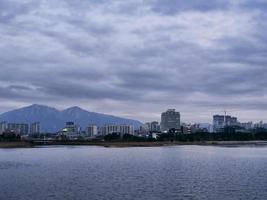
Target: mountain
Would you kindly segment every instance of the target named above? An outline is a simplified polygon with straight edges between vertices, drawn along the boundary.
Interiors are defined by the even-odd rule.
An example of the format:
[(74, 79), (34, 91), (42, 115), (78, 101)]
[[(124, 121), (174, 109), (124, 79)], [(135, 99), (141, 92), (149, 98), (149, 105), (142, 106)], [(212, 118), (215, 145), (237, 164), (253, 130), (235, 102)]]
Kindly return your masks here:
[(129, 119), (103, 114), (92, 112), (87, 111), (78, 107), (72, 107), (61, 111), (54, 108), (42, 105), (33, 104), (32, 106), (25, 107), (4, 113), (0, 115), (0, 121), (6, 121), (12, 123), (12, 122), (17, 123), (27, 123), (29, 124), (37, 121), (41, 123), (42, 131), (49, 132), (56, 132), (62, 129), (67, 121), (72, 121), (80, 125), (83, 129), (90, 124), (95, 124), (99, 126), (102, 126), (106, 124), (130, 124), (135, 126), (136, 128), (143, 124), (136, 120)]

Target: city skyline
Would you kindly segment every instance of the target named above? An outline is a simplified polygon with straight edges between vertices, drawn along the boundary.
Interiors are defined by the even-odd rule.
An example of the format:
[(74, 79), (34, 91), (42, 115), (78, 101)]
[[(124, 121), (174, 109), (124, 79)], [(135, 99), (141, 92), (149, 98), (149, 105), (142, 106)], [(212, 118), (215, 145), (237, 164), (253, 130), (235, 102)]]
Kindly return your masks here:
[(38, 2), (31, 0), (23, 1), (0, 1), (0, 67), (0, 113), (34, 103), (43, 104), (63, 109), (72, 106), (74, 102), (85, 109), (145, 121), (159, 120), (161, 111), (174, 107), (182, 113), (184, 122), (209, 122), (213, 114), (227, 110), (231, 115), (238, 116), (241, 121), (267, 121), (267, 95), (266, 44), (267, 39), (266, 14), (267, 3), (261, 0), (228, 1), (218, 0), (212, 2), (165, 0), (92, 1), (51, 0)]
[[(212, 123), (213, 119), (212, 118), (214, 114), (224, 115), (225, 110), (221, 109), (215, 109), (214, 112), (210, 111), (204, 111), (199, 113), (199, 116), (197, 116), (193, 113), (190, 113), (185, 110), (181, 112), (182, 111), (178, 110), (182, 113), (182, 118), (183, 118), (181, 122), (188, 123)], [(161, 117), (161, 112), (164, 110), (159, 110), (159, 112), (151, 113), (150, 112), (151, 116), (147, 117), (134, 118), (130, 116), (137, 116), (135, 115), (131, 115), (131, 113), (125, 114), (126, 113), (114, 112), (109, 112), (102, 111), (100, 112), (96, 110), (88, 110), (85, 108), (78, 106), (79, 107), (88, 111), (93, 112), (105, 114), (114, 116), (127, 118), (137, 120), (143, 122), (143, 123), (151, 121), (160, 121)], [(247, 122), (251, 121), (255, 123), (262, 121), (267, 122), (267, 118), (263, 116), (258, 116), (260, 117), (253, 118), (249, 115), (249, 111), (245, 110), (241, 112), (245, 114), (243, 115), (238, 115), (239, 112), (238, 112), (234, 110), (230, 110), (226, 113), (230, 115), (238, 116), (238, 119), (243, 122)], [(62, 107), (63, 106), (44, 105), (45, 106), (49, 106), (49, 107), (58, 109), (60, 111), (67, 109), (67, 108), (76, 107), (76, 105), (74, 105), (70, 104), (70, 106)], [(21, 106), (17, 107), (16, 105), (16, 107), (8, 109), (2, 112), (0, 112), (0, 115), (7, 112), (21, 108)], [(33, 105), (41, 105), (43, 104), (25, 104), (25, 108), (26, 107)], [(195, 115), (195, 117), (191, 118), (192, 115)], [(165, 110), (169, 109), (168, 106)]]
[[(83, 127), (79, 125), (80, 122), (77, 116), (81, 116), (85, 117), (84, 113), (85, 111), (78, 107), (73, 108), (63, 111), (64, 114), (71, 113), (77, 117), (64, 118), (70, 121), (64, 121), (65, 127), (61, 123), (61, 127), (53, 132), (41, 131), (41, 121), (30, 121), (26, 122), (22, 120), (29, 117), (20, 111), (30, 109), (31, 116), (34, 117), (33, 113), (37, 113), (47, 117), (45, 113), (40, 113), (40, 110), (49, 109), (49, 113), (56, 112), (56, 109), (38, 105), (32, 105), (31, 107), (25, 108), (15, 111), (10, 111), (15, 115), (20, 114), (20, 120), (17, 119), (13, 122), (9, 115), (9, 120), (4, 121), (0, 121), (0, 135), (9, 133), (28, 137), (40, 135), (40, 137), (42, 133), (51, 134), (50, 137), (55, 134), (60, 138), (76, 139), (80, 138), (89, 139), (97, 138), (99, 136), (104, 136), (116, 134), (121, 136), (128, 135), (146, 137), (148, 136), (157, 139), (157, 135), (171, 133), (187, 134), (204, 133), (225, 133), (229, 132), (234, 133), (234, 132), (247, 134), (248, 133), (252, 134), (259, 131), (263, 131), (267, 130), (267, 123), (260, 121), (259, 123), (247, 122), (240, 122), (236, 116), (229, 116), (226, 112), (222, 115), (214, 114), (212, 124), (206, 123), (197, 123), (191, 124), (181, 123), (181, 113), (173, 109), (169, 109), (161, 113), (161, 122), (153, 121), (144, 123), (140, 123), (136, 126), (129, 121), (126, 123), (105, 121), (102, 125), (96, 123), (96, 121), (92, 121), (92, 119), (88, 119), (87, 123)], [(46, 124), (47, 122), (41, 119), (42, 123)], [(54, 122), (52, 126), (56, 125)]]
[[(17, 108), (19, 109), (10, 110), (4, 113), (0, 113), (0, 122), (1, 122), (1, 115), (3, 114), (14, 113), (19, 112), (21, 116), (22, 114), (22, 110), (26, 109), (24, 114), (29, 113), (39, 112), (37, 113), (42, 115), (46, 114), (39, 111), (48, 112), (50, 116), (52, 110), (53, 113), (55, 111), (61, 113), (68, 112), (66, 113), (71, 113), (77, 115), (80, 111), (83, 115), (85, 113), (83, 112), (91, 113), (98, 115), (108, 116), (118, 118), (140, 122), (144, 124), (152, 122), (161, 122), (163, 118), (163, 114), (170, 112), (176, 112), (179, 116), (179, 123), (194, 124), (202, 123), (203, 124), (207, 123), (212, 124), (214, 123), (214, 116), (225, 117), (234, 117), (237, 121), (241, 123), (245, 123), (249, 122), (256, 123), (265, 122), (263, 119), (256, 121), (249, 119), (245, 121), (240, 118), (240, 116), (234, 115), (230, 113), (225, 110), (220, 112), (210, 114), (210, 120), (208, 121), (196, 121), (198, 122), (190, 121), (184, 121), (183, 117), (185, 113), (180, 112), (174, 108), (169, 108), (164, 111), (164, 110), (160, 111), (160, 113), (158, 113), (159, 117), (157, 118), (151, 118), (151, 120), (143, 121), (139, 119), (128, 118), (124, 118), (121, 116), (111, 115), (107, 115), (107, 113), (101, 113), (94, 111), (89, 111), (85, 109), (78, 106), (74, 106), (67, 108), (63, 109), (59, 109), (55, 107), (50, 107), (46, 105), (34, 104), (33, 104), (28, 106)], [(91, 125), (92, 124), (96, 123), (91, 121)], [(8, 119), (9, 118), (13, 115), (11, 114), (11, 116), (9, 115)], [(25, 121), (22, 118), (21, 122)], [(178, 127), (180, 125), (175, 125), (175, 127), (177, 126)], [(6, 121), (7, 120), (2, 120), (2, 121)], [(9, 122), (13, 122), (12, 120)], [(35, 120), (32, 121), (35, 122)], [(69, 119), (64, 119), (67, 120)], [(17, 121), (19, 120), (14, 120)]]

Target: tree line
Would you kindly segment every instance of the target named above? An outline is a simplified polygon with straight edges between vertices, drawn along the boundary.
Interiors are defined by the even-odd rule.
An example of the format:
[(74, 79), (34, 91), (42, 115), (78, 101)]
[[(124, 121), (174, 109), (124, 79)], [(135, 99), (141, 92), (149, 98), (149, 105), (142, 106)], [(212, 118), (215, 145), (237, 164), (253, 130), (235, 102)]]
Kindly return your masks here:
[(188, 134), (183, 134), (176, 132), (176, 133), (172, 131), (170, 132), (161, 134), (157, 134), (156, 138), (152, 137), (152, 133), (149, 134), (145, 137), (141, 137), (127, 134), (123, 135), (122, 135), (118, 133), (113, 133), (105, 136), (104, 139), (106, 141), (132, 141), (136, 142), (155, 141), (174, 141), (187, 142), (214, 141), (240, 141), (267, 140), (267, 130), (265, 129), (256, 129), (250, 132), (241, 132), (235, 131), (231, 129), (226, 128), (223, 132), (215, 133), (203, 132), (199, 132)]
[(13, 132), (2, 132), (4, 133), (0, 134), (0, 141), (20, 141), (21, 139), (20, 135), (16, 134)]

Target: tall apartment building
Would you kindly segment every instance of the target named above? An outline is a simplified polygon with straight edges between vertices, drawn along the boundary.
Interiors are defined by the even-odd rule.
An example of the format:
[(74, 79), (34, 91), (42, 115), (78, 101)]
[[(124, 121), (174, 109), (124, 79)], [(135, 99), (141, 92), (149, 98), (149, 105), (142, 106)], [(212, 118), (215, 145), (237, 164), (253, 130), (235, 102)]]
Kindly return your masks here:
[(223, 115), (214, 115), (213, 118), (213, 128), (214, 132), (219, 132), (224, 128), (225, 124), (225, 116)]
[(222, 131), (222, 129), (226, 126), (234, 126), (238, 125), (238, 121), (236, 117), (234, 117), (227, 115), (226, 116), (222, 115), (214, 115), (213, 118), (213, 128), (214, 132), (218, 132)]
[(35, 122), (31, 124), (30, 129), (30, 133), (33, 134), (40, 134), (41, 132), (40, 122)]
[(161, 116), (161, 126), (160, 124), (161, 130), (162, 132), (166, 132), (170, 130), (171, 129), (180, 129), (180, 113), (175, 111), (175, 109), (168, 109), (167, 111), (162, 113)]
[(225, 116), (225, 125), (228, 126), (234, 126), (238, 125), (238, 122), (236, 117), (229, 116)]
[(28, 124), (12, 123), (8, 123), (7, 126), (7, 130), (11, 131), (19, 135), (27, 135), (29, 132), (29, 126)]
[(88, 137), (94, 137), (98, 135), (98, 130), (96, 125), (88, 125), (90, 126), (86, 127), (86, 131), (85, 129), (86, 135)]
[(3, 121), (4, 122), (0, 122), (0, 135), (4, 133), (7, 129), (7, 122)]

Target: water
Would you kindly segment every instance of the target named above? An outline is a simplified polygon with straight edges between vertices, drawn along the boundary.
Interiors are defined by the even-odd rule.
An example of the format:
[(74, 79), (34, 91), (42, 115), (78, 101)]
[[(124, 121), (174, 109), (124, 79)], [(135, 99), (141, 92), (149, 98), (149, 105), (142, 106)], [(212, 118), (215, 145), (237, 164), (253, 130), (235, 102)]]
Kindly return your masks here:
[(0, 200), (100, 200), (128, 200), (143, 199), (147, 200), (206, 199), (216, 200), (259, 199), (267, 199), (267, 147), (247, 147), (229, 148), (205, 146), (176, 146), (174, 147), (121, 148), (83, 147), (59, 147), (20, 149), (0, 149)]

